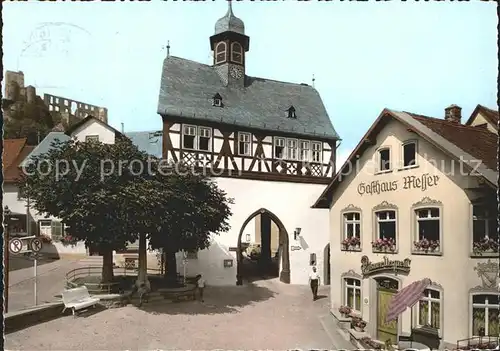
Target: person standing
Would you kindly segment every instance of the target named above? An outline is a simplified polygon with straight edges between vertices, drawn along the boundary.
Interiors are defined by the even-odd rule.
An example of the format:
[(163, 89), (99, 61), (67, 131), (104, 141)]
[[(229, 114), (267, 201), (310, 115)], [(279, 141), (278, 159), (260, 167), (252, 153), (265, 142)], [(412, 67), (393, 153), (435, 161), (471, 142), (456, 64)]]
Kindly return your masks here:
[(311, 273), (309, 275), (309, 282), (313, 296), (313, 301), (317, 300), (317, 295), (318, 289), (320, 282), (320, 278), (318, 273), (317, 272), (317, 268), (314, 266), (313, 265)]
[(200, 273), (197, 277), (198, 277), (197, 284), (199, 295), (199, 299), (200, 297), (201, 302), (204, 302), (204, 294), (203, 296), (206, 281), (205, 280)]

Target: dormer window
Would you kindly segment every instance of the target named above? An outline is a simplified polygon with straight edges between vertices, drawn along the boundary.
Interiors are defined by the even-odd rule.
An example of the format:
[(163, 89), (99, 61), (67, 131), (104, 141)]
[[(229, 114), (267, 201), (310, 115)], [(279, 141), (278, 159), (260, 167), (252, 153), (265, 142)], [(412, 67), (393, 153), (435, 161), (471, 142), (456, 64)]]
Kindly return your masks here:
[(212, 99), (213, 106), (218, 107), (223, 107), (222, 98), (218, 93), (214, 95)]
[(292, 106), (287, 110), (288, 112), (288, 118), (292, 118), (295, 119), (296, 117), (296, 112), (294, 111), (296, 111), (294, 107)]
[(242, 56), (243, 58), (242, 51), (242, 46), (237, 42), (233, 42), (231, 45), (231, 61), (234, 61), (232, 62), (242, 64)]
[(222, 63), (226, 61), (226, 56), (227, 46), (225, 42), (220, 42), (216, 45), (215, 50), (215, 64), (217, 64)]

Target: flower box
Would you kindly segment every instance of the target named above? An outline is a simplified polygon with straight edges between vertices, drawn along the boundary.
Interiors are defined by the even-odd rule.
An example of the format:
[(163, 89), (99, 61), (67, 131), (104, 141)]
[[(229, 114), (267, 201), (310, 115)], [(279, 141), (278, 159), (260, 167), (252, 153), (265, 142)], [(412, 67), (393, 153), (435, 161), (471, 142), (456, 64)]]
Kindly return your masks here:
[(352, 311), (352, 309), (350, 307), (346, 306), (340, 306), (338, 310), (341, 315), (346, 318), (349, 316)]
[(341, 242), (342, 250), (346, 251), (353, 250), (353, 251), (360, 250), (360, 240), (358, 237), (352, 236), (354, 237), (349, 237), (345, 239)]
[(396, 241), (392, 238), (385, 238), (385, 237), (381, 239), (377, 239), (376, 241), (372, 242), (372, 247), (374, 251), (379, 252), (395, 252), (396, 250)]
[(499, 251), (499, 247), (498, 243), (497, 238), (492, 238), (486, 237), (481, 240), (473, 243), (473, 251), (475, 254), (490, 253), (498, 253)]
[(359, 332), (364, 332), (364, 330), (366, 326), (367, 323), (360, 317), (356, 316), (353, 316), (351, 322), (351, 327), (355, 330)]
[(416, 251), (425, 252), (423, 253), (434, 252), (439, 252), (440, 246), (440, 241), (438, 240), (429, 240), (425, 238), (422, 239), (414, 242), (414, 247)]

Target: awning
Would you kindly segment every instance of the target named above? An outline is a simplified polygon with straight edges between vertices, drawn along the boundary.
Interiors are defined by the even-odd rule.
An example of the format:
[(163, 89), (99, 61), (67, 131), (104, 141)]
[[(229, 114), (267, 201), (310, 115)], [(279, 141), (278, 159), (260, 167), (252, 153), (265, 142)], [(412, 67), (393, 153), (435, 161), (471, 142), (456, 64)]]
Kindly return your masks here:
[(413, 307), (421, 298), (426, 288), (431, 284), (431, 280), (427, 278), (414, 282), (404, 288), (395, 295), (390, 302), (388, 312), (386, 318), (386, 322), (389, 322), (395, 319), (403, 312), (409, 307)]

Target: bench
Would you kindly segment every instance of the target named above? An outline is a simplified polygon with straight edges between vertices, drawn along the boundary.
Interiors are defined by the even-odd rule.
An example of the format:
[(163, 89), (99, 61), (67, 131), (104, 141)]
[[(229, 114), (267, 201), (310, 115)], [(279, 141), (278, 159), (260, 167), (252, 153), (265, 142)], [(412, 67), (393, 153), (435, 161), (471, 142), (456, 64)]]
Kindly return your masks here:
[(70, 289), (65, 289), (62, 293), (62, 298), (64, 305), (63, 314), (66, 309), (71, 309), (74, 317), (78, 311), (86, 309), (91, 306), (95, 308), (100, 299), (95, 297), (91, 297), (88, 291), (86, 286), (81, 286), (76, 288)]

